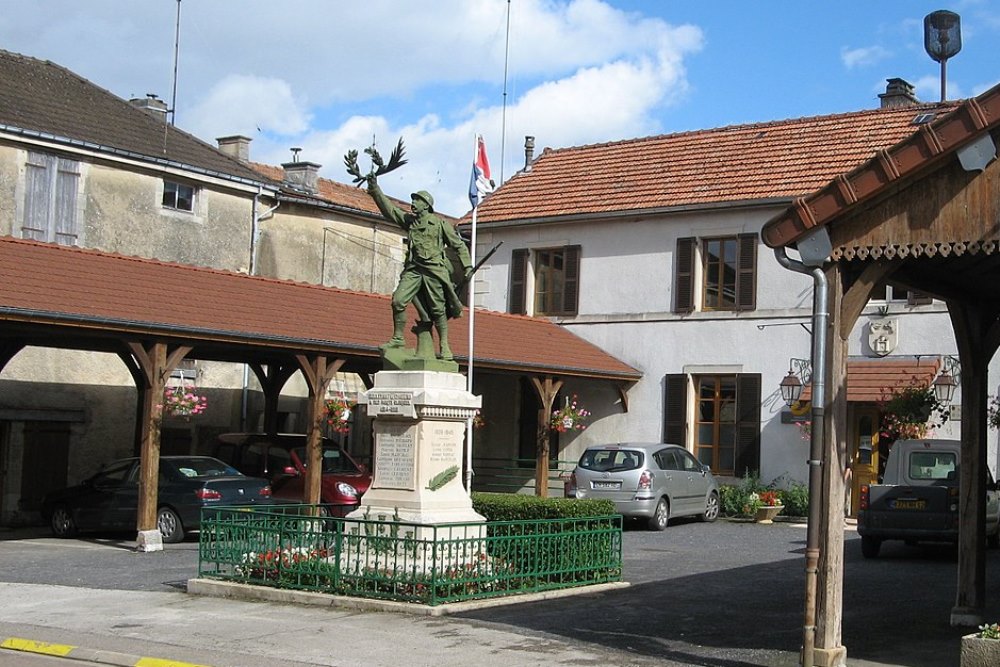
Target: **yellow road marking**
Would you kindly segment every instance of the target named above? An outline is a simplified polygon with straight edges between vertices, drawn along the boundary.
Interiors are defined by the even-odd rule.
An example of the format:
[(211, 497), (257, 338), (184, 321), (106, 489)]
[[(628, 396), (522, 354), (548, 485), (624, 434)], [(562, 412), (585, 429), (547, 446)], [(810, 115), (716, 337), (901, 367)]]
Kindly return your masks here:
[(53, 644), (26, 639), (13, 637), (5, 639), (0, 645), (0, 648), (4, 648), (43, 654), (65, 657), (77, 647), (69, 645)]
[(150, 658), (146, 658), (144, 657), (137, 661), (134, 667), (209, 667), (204, 665), (198, 665), (191, 663), (160, 659)]

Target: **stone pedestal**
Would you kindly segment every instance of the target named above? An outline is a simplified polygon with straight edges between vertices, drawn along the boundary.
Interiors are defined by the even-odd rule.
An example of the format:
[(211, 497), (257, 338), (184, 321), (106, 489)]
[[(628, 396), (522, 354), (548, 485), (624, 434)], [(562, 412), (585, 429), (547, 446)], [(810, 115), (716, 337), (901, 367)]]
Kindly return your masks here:
[(376, 374), (374, 387), (359, 398), (359, 403), (367, 406), (368, 415), (374, 417), (375, 450), (373, 483), (362, 498), (361, 505), (347, 518), (431, 524), (459, 522), (481, 522), (485, 519), (472, 509), (471, 499), (462, 482), (463, 446), (467, 422), (481, 405), (481, 399), (465, 390), (465, 377), (457, 373), (429, 371), (382, 371)]

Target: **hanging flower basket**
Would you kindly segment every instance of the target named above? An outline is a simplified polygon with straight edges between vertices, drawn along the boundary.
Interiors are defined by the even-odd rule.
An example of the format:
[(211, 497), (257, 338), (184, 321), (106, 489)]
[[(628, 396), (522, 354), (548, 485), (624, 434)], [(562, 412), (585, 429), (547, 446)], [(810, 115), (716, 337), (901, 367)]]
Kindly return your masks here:
[(589, 411), (579, 406), (577, 396), (573, 395), (571, 398), (567, 397), (563, 407), (553, 412), (549, 423), (550, 429), (561, 433), (573, 431), (583, 431), (586, 427), (586, 420), (592, 415)]
[(164, 415), (187, 418), (203, 413), (207, 408), (207, 397), (198, 394), (195, 387), (169, 386), (165, 388), (162, 408)]
[(356, 401), (350, 400), (343, 396), (339, 396), (330, 399), (325, 402), (325, 420), (332, 430), (339, 433), (347, 433), (350, 428), (351, 411), (356, 406)]
[(921, 383), (915, 376), (909, 385), (892, 389), (883, 388), (881, 400), (877, 402), (883, 414), (879, 431), (879, 439), (890, 445), (900, 439), (918, 439), (929, 437), (934, 428), (941, 426), (948, 418), (947, 406), (938, 401), (931, 386)]

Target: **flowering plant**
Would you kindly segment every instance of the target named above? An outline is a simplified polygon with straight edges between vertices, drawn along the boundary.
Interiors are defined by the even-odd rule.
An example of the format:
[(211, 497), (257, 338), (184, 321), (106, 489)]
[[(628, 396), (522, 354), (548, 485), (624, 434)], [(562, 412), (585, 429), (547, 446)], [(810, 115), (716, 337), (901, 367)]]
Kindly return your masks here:
[(571, 398), (567, 397), (565, 401), (565, 405), (560, 409), (553, 411), (549, 424), (550, 428), (560, 433), (577, 430), (577, 431), (586, 429), (586, 419), (592, 416), (590, 412), (578, 405), (578, 399), (575, 394)]
[(800, 437), (802, 440), (811, 441), (812, 421), (801, 421), (796, 423), (800, 433)]
[(472, 425), (474, 429), (479, 429), (483, 428), (486, 424), (485, 419), (483, 418), (481, 410), (477, 410), (472, 420)]
[[(879, 406), (883, 413), (879, 433), (879, 438), (891, 444), (899, 439), (914, 439), (925, 438), (936, 427), (941, 425), (947, 417), (947, 408), (938, 401), (931, 386), (921, 384), (917, 378), (913, 378), (910, 385), (892, 390), (883, 387)], [(932, 419), (935, 412), (938, 416)]]
[(985, 624), (978, 627), (979, 631), (976, 637), (987, 639), (1000, 640), (1000, 624), (994, 623), (990, 624)]
[(780, 497), (777, 491), (773, 490), (765, 490), (758, 493), (758, 498), (762, 506), (767, 506), (772, 507), (781, 505)]
[(997, 429), (1000, 428), (1000, 396), (993, 395), (989, 397), (987, 408), (988, 424), (991, 428)]
[(194, 387), (169, 386), (165, 388), (162, 408), (165, 413), (171, 416), (189, 417), (200, 414), (207, 409), (207, 397), (197, 394)]
[(351, 411), (356, 404), (356, 401), (349, 400), (344, 396), (337, 396), (325, 401), (325, 418), (327, 423), (334, 432), (343, 433), (349, 432)]

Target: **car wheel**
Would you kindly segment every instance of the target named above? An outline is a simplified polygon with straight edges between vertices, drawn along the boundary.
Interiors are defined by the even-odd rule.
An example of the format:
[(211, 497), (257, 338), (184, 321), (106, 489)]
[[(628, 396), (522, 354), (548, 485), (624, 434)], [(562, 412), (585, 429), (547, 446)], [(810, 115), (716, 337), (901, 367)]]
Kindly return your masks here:
[(657, 504), (653, 514), (647, 521), (647, 526), (649, 530), (662, 531), (666, 528), (669, 520), (669, 505), (666, 498), (660, 498)]
[(57, 506), (52, 513), (50, 523), (51, 529), (54, 536), (60, 538), (70, 538), (75, 536), (78, 531), (76, 524), (71, 512), (64, 506)]
[(705, 510), (702, 515), (699, 516), (699, 519), (704, 522), (713, 522), (718, 518), (720, 511), (720, 501), (719, 496), (716, 492), (711, 492), (707, 500)]
[(881, 545), (881, 541), (880, 539), (868, 536), (862, 536), (861, 541), (862, 553), (865, 558), (876, 558), (879, 553)]
[(170, 508), (164, 507), (159, 510), (157, 517), (157, 526), (161, 534), (164, 543), (174, 543), (181, 542), (184, 538), (184, 530), (179, 516)]

